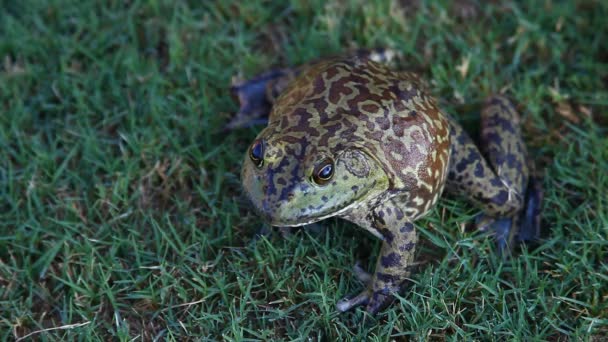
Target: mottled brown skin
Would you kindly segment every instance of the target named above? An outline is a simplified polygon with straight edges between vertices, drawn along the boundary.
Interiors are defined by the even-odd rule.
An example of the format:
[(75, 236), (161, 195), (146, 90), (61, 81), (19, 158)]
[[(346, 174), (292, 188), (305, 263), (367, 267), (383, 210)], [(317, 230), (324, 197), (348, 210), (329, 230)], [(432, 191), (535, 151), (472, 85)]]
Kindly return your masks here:
[[(327, 59), (298, 70), (297, 77), (282, 89), (270, 112), (268, 126), (259, 134), (247, 155), (243, 164), (242, 179), (245, 192), (258, 212), (275, 226), (301, 226), (332, 216), (344, 218), (367, 230), (383, 240), (375, 271), (366, 279), (367, 288), (356, 297), (338, 302), (338, 308), (343, 311), (362, 304), (372, 314), (382, 308), (408, 277), (418, 239), (413, 222), (430, 211), (446, 187), (449, 191), (463, 195), (483, 210), (487, 227), (503, 218), (517, 218), (522, 209), (528, 177), (525, 146), (520, 135), (517, 114), (510, 103), (502, 97), (490, 97), (482, 113), (482, 139), (487, 159), (457, 123), (442, 112), (420, 78), (414, 73), (393, 71), (383, 64), (374, 61), (374, 57), (359, 54), (351, 57)], [(332, 173), (328, 180), (320, 180), (318, 173), (330, 164)]]

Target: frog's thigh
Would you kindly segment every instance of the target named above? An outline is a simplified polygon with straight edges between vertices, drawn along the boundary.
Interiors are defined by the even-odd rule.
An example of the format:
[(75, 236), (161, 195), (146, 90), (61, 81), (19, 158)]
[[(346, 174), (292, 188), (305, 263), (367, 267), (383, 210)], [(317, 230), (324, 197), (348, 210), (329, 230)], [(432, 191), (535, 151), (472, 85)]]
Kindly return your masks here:
[(519, 212), (523, 206), (523, 197), (528, 175), (528, 169), (523, 161), (525, 154), (519, 132), (513, 133), (499, 125), (505, 125), (503, 111), (496, 120), (496, 111), (501, 109), (496, 107), (488, 106), (484, 110), (485, 118), (483, 126), (485, 148), (495, 154), (490, 160), (486, 160), (478, 148), (460, 125), (452, 120), (450, 125), (452, 141), (447, 187), (448, 191), (460, 194), (468, 198), (478, 206), (483, 209), (486, 214), (497, 217), (511, 216)]
[(487, 99), (481, 114), (481, 148), (497, 175), (507, 186), (516, 190), (520, 193), (524, 194), (527, 185), (529, 173), (527, 159), (527, 153), (524, 142), (521, 135), (520, 122), (520, 117), (513, 105), (509, 100), (501, 96), (494, 96)]

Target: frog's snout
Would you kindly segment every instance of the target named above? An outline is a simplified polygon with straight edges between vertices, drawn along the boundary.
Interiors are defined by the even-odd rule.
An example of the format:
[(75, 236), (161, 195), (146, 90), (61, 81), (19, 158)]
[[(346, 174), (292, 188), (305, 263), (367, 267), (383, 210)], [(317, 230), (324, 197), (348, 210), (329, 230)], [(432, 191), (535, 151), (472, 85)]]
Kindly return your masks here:
[(268, 194), (272, 191), (268, 183), (264, 181), (263, 177), (256, 173), (255, 171), (248, 167), (244, 167), (241, 175), (243, 188), (246, 197), (249, 201), (257, 214), (262, 217), (266, 221), (272, 223), (277, 210), (270, 199), (273, 197)]

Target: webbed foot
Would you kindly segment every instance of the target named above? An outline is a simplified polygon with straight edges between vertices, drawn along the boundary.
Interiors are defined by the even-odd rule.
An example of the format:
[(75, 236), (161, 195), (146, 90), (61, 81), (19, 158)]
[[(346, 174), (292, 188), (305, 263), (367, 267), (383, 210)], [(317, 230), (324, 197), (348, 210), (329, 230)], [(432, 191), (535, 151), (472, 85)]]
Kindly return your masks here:
[(365, 309), (369, 314), (373, 315), (388, 306), (394, 299), (391, 292), (382, 290), (378, 291), (372, 291), (369, 287), (353, 298), (349, 298), (347, 297), (341, 300), (337, 304), (337, 309), (342, 312), (347, 311), (359, 306), (365, 305)]
[(477, 217), (475, 224), (479, 230), (495, 232), (494, 234), (499, 254), (506, 257), (510, 254), (514, 243), (525, 243), (537, 241), (540, 237), (540, 222), (543, 193), (539, 180), (535, 178), (530, 178), (525, 197), (524, 207), (519, 214), (514, 217), (508, 218), (494, 218), (484, 215)]
[[(346, 297), (341, 300), (337, 303), (337, 309), (342, 312), (347, 311), (358, 306), (365, 305), (369, 302), (369, 298), (370, 290), (364, 290), (356, 296), (352, 298)], [(363, 283), (366, 289), (369, 289), (372, 281), (372, 275), (363, 268), (360, 261), (357, 261), (353, 267), (353, 272), (355, 276), (359, 281)]]
[(511, 251), (514, 232), (514, 223), (512, 218), (494, 218), (483, 215), (476, 218), (476, 225), (479, 230), (493, 232), (495, 241), (500, 256), (508, 257)]
[(337, 303), (337, 309), (342, 312), (347, 311), (359, 306), (365, 305), (367, 312), (373, 315), (387, 306), (394, 300), (391, 291), (386, 289), (375, 291), (373, 289), (373, 277), (370, 273), (363, 269), (360, 262), (357, 262), (353, 267), (353, 271), (356, 278), (363, 283), (366, 289), (360, 292), (359, 294), (352, 298), (346, 297), (341, 300)]
[(257, 124), (263, 124), (267, 122), (267, 118), (272, 106), (272, 99), (268, 96), (275, 81), (285, 76), (285, 71), (278, 69), (274, 69), (247, 80), (232, 79), (231, 94), (235, 100), (239, 103), (240, 109), (230, 122), (226, 125), (225, 129), (228, 130), (245, 127)]
[(353, 271), (357, 279), (361, 282), (366, 286), (370, 285), (372, 281), (372, 275), (368, 272), (362, 268), (361, 263), (360, 261), (357, 261), (353, 267)]
[(535, 177), (531, 177), (529, 181), (525, 199), (525, 210), (522, 212), (520, 220), (521, 224), (516, 236), (516, 240), (519, 242), (534, 242), (540, 238), (540, 226), (543, 195), (543, 191), (541, 183), (541, 180)]

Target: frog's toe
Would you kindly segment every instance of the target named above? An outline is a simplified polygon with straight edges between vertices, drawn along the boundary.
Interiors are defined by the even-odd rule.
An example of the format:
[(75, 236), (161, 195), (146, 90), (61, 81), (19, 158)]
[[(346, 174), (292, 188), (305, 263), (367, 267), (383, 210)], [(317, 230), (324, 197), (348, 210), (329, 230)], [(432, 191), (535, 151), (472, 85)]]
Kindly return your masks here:
[(372, 276), (370, 273), (363, 269), (363, 268), (360, 261), (357, 261), (353, 267), (353, 271), (357, 279), (361, 282), (366, 286), (370, 285), (372, 281)]
[(366, 305), (369, 301), (370, 295), (370, 290), (364, 290), (353, 298), (347, 298), (349, 297), (344, 298), (337, 303), (337, 309), (342, 312), (345, 312), (362, 305)]
[(528, 188), (526, 192), (525, 205), (525, 209), (521, 215), (521, 225), (517, 235), (516, 236), (517, 241), (524, 242), (532, 242), (538, 240), (540, 236), (540, 223), (543, 195), (542, 187), (539, 179), (532, 177), (529, 182)]
[(375, 291), (372, 295), (367, 304), (366, 309), (367, 312), (373, 315), (385, 308), (391, 303), (392, 303), (395, 297), (391, 294), (383, 291)]
[(394, 297), (388, 293), (384, 291), (371, 291), (370, 289), (366, 289), (353, 298), (345, 298), (341, 300), (337, 303), (337, 309), (342, 312), (348, 311), (356, 307), (364, 305), (367, 312), (373, 315), (389, 305), (393, 301)]
[(246, 127), (257, 124), (265, 124), (267, 121), (267, 116), (271, 109), (272, 104), (267, 95), (267, 89), (269, 84), (284, 74), (281, 70), (272, 70), (247, 80), (233, 79), (230, 91), (232, 96), (239, 103), (240, 108), (236, 115), (225, 127), (226, 130), (229, 130)]
[(512, 245), (511, 241), (513, 225), (513, 218), (494, 218), (483, 215), (476, 218), (475, 224), (479, 230), (484, 231), (493, 232), (497, 247), (500, 255), (507, 257), (509, 255)]
[(492, 223), (491, 227), (495, 234), (495, 239), (497, 246), (499, 254), (504, 257), (508, 256), (510, 253), (512, 245), (511, 240), (511, 232), (513, 225), (513, 220), (510, 218), (501, 218), (503, 219), (498, 219)]

